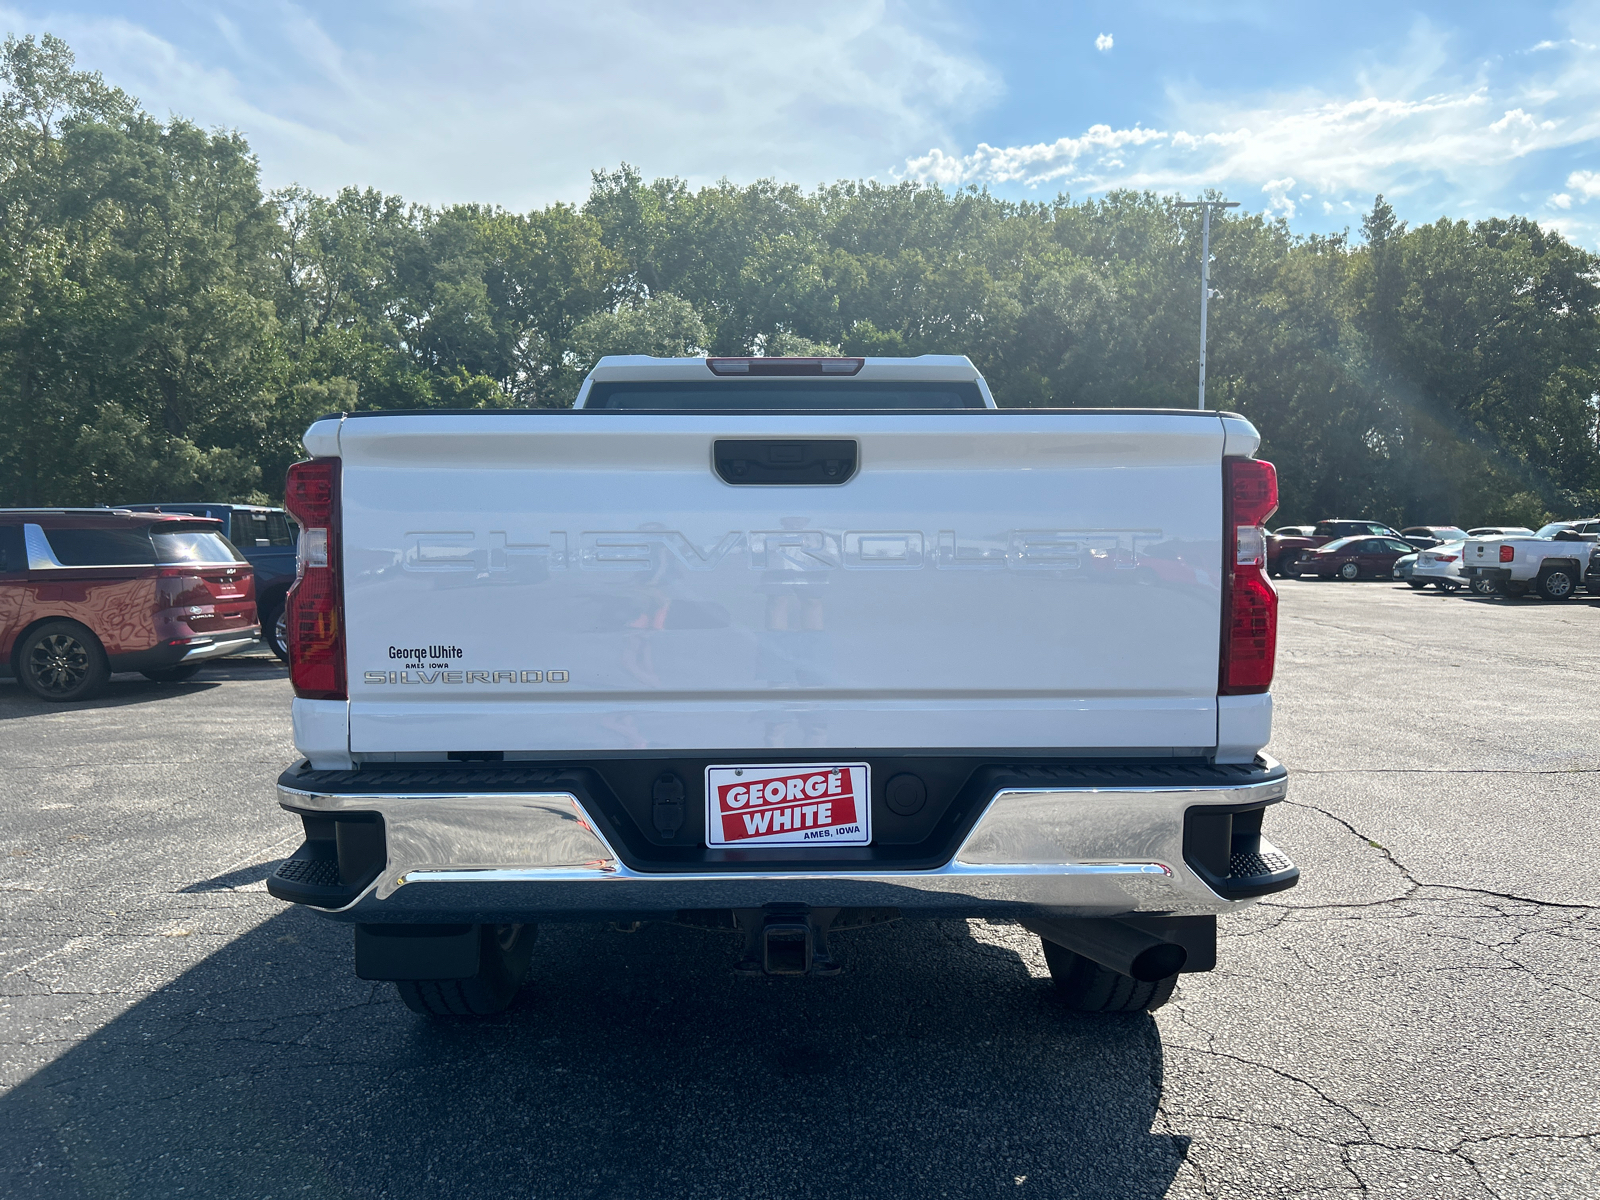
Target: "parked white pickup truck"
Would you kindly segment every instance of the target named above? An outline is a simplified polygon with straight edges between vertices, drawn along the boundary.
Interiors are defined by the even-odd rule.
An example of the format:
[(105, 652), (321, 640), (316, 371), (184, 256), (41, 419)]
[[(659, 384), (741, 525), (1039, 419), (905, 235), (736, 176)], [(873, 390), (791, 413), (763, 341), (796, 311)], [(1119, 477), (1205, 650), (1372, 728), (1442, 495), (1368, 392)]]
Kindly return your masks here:
[(1015, 918), (1040, 936), (1061, 999), (1081, 1011), (1134, 1011), (1162, 1005), (1180, 973), (1214, 965), (1216, 918), (1296, 883), (1299, 869), (1262, 836), (1263, 813), (1286, 794), (1285, 769), (1260, 753), (1269, 739), (1278, 598), (1265, 577), (1263, 523), (1277, 505), (1276, 477), (1249, 422), (1227, 413), (1172, 410), (999, 410), (967, 358), (600, 360), (570, 410), (352, 413), (316, 421), (288, 480), (288, 505), (304, 531), (288, 619), (298, 762), (279, 777), (280, 803), (304, 820), (305, 844), (268, 879), (271, 893), (353, 924), (357, 975), (392, 982), (417, 1012), (470, 1015), (504, 1009), (526, 975), (537, 921), (670, 920), (737, 933), (739, 972), (831, 975), (838, 932), (902, 916)]
[(1569, 522), (1546, 526), (1530, 537), (1509, 536), (1469, 538), (1462, 549), (1462, 571), (1476, 592), (1490, 591), (1515, 598), (1533, 591), (1547, 600), (1564, 600), (1575, 594), (1584, 581), (1596, 535)]

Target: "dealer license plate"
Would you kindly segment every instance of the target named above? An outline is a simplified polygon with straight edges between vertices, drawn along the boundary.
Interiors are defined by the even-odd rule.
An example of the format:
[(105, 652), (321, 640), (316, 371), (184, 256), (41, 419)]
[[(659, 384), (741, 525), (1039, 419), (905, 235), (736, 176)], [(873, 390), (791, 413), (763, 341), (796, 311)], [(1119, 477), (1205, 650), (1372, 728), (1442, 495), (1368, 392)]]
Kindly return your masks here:
[(714, 766), (706, 768), (707, 840), (708, 846), (869, 844), (870, 836), (869, 766), (863, 763), (835, 764), (808, 763), (749, 766)]

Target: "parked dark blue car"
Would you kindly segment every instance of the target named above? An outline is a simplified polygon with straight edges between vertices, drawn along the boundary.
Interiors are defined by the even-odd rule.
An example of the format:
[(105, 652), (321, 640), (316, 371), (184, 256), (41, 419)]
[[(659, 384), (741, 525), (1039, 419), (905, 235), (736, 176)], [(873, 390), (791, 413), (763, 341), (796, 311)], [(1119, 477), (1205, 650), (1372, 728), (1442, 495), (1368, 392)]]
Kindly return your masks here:
[(263, 639), (283, 661), (288, 662), (282, 622), (286, 592), (294, 580), (298, 527), (284, 509), (223, 503), (173, 502), (158, 504), (131, 504), (114, 506), (133, 511), (179, 513), (215, 518), (223, 522), (223, 533), (254, 568), (256, 599)]

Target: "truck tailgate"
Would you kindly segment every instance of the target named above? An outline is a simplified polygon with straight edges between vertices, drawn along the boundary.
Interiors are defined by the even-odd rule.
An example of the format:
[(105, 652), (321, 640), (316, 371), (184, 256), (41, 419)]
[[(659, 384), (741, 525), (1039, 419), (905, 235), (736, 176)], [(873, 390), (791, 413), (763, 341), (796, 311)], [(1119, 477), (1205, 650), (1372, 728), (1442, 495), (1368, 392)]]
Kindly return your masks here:
[[(1215, 745), (1221, 587), (1223, 422), (1212, 414), (1022, 412), (930, 414), (672, 415), (596, 412), (384, 415), (345, 419), (338, 430), (352, 752), (368, 757), (475, 750), (576, 755), (585, 752), (778, 748), (991, 748), (1191, 753)], [(839, 439), (858, 443), (859, 469), (844, 485), (756, 486), (727, 484), (712, 469), (717, 439)]]

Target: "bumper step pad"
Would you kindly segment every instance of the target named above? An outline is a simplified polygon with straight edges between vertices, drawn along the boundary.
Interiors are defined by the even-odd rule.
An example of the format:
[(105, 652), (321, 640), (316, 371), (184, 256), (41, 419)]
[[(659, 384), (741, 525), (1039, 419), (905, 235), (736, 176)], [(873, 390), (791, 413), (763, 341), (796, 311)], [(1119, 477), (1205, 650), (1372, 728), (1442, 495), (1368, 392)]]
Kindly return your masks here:
[(282, 862), (273, 874), (275, 878), (284, 883), (321, 887), (339, 887), (339, 868), (336, 860), (291, 858)]

